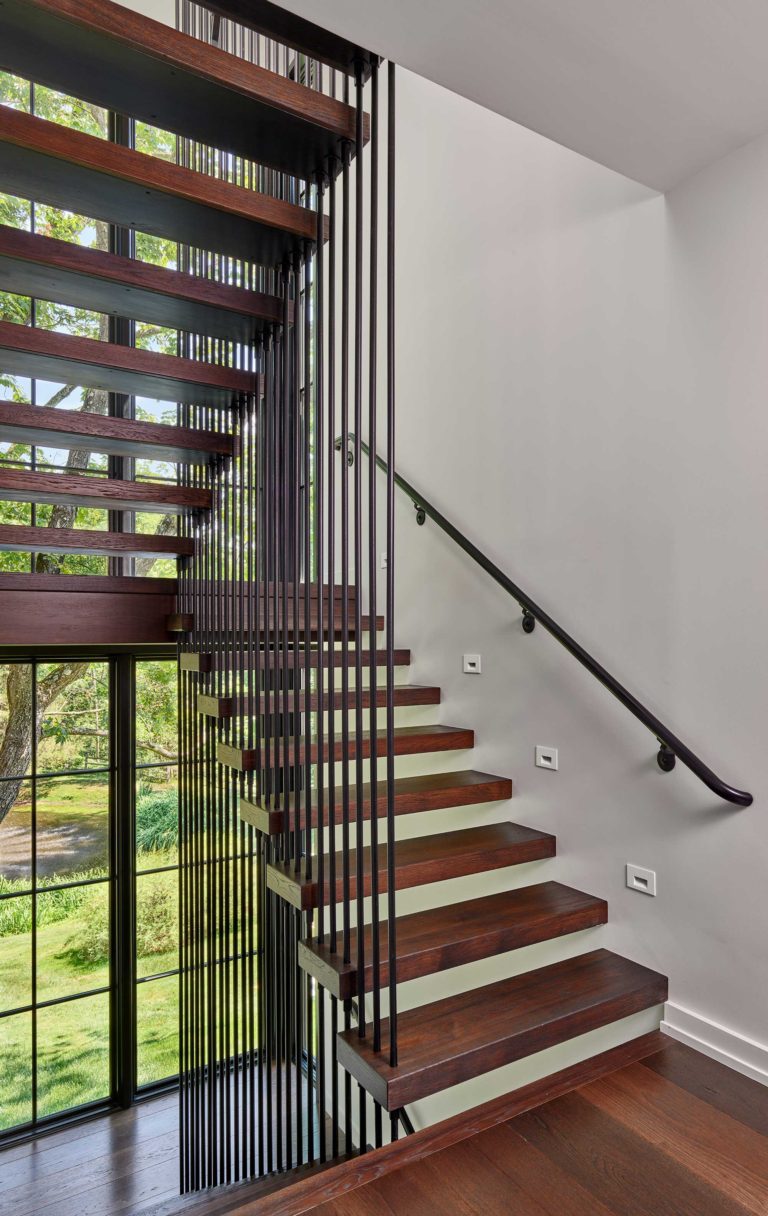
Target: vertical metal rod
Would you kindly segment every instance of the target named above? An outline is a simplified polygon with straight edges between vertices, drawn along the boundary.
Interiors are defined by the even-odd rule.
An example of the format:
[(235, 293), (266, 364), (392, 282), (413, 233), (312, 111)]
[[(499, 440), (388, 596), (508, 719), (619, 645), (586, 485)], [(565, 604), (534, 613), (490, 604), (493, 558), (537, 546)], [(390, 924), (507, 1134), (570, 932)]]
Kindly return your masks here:
[(387, 760), (386, 770), (387, 790), (387, 903), (390, 1066), (395, 1067), (398, 1061), (397, 1028), (396, 853), (394, 801), (394, 614), (395, 598), (394, 569), (395, 520), (394, 509), (395, 427), (395, 265), (396, 134), (395, 130), (396, 108), (395, 65), (390, 61), (388, 68), (387, 242), (387, 441), (388, 465), (386, 487), (386, 544), (387, 560), (386, 583), (386, 702)]

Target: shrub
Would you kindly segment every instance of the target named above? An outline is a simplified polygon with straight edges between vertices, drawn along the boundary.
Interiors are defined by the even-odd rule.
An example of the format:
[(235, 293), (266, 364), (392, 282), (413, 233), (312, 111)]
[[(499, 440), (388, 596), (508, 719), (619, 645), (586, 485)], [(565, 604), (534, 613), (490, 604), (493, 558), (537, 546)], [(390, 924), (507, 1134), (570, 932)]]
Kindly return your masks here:
[[(145, 888), (137, 909), (136, 948), (138, 957), (169, 952), (176, 946), (176, 894), (173, 876), (156, 878)], [(75, 934), (66, 941), (63, 953), (74, 963), (83, 966), (94, 966), (109, 959), (110, 933), (109, 913), (102, 900), (92, 897), (83, 910), (82, 923)]]
[(137, 799), (136, 816), (136, 850), (147, 852), (173, 849), (176, 845), (178, 836), (178, 796), (175, 787), (143, 795)]
[[(90, 894), (89, 887), (48, 891), (44, 900), (38, 900), (38, 927), (62, 921), (77, 913), (88, 899)], [(0, 899), (0, 937), (30, 932), (32, 928), (32, 900), (28, 898), (16, 899)], [(28, 879), (10, 879), (0, 875), (0, 896), (28, 890), (30, 885)], [(87, 870), (67, 876), (70, 882), (101, 876), (96, 870)], [(40, 879), (38, 890), (43, 890), (57, 879)]]

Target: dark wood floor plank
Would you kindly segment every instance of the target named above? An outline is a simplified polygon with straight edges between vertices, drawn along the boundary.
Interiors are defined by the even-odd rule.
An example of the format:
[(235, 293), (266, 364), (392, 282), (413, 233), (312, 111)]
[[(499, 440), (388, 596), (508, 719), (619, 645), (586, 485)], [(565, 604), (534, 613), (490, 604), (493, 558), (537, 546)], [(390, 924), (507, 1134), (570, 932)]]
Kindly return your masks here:
[(596, 1108), (581, 1091), (563, 1097), (517, 1118), (509, 1125), (511, 1132), (537, 1148), (553, 1164), (573, 1177), (587, 1192), (621, 1216), (744, 1216), (744, 1208), (710, 1187), (659, 1150), (651, 1146)]
[(667, 1039), (664, 1048), (646, 1059), (646, 1066), (707, 1103), (768, 1138), (768, 1092), (765, 1086), (681, 1043)]
[(712, 1107), (706, 1102), (638, 1064), (593, 1083), (582, 1092), (594, 1106), (716, 1189), (729, 1196), (755, 1216), (764, 1216), (768, 1209), (768, 1139)]
[(482, 1178), (489, 1165), (501, 1171), (513, 1181), (517, 1189), (515, 1211), (521, 1202), (536, 1203), (547, 1216), (614, 1216), (614, 1210), (599, 1201), (570, 1175), (556, 1167), (536, 1149), (512, 1131), (514, 1124), (495, 1126), (469, 1142), (473, 1149), (473, 1172)]

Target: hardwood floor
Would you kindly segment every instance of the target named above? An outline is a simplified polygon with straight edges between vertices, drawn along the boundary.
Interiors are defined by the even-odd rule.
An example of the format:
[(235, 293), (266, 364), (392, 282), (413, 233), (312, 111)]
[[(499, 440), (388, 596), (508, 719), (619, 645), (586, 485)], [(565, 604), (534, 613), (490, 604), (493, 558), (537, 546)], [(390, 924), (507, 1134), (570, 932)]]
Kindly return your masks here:
[[(315, 1197), (333, 1176), (333, 1164), (309, 1178), (306, 1173), (234, 1186), (180, 1200), (178, 1193), (177, 1101), (175, 1094), (10, 1148), (0, 1153), (0, 1209), (22, 1216), (222, 1216), (226, 1213), (291, 1216), (308, 1211), (324, 1216), (570, 1216), (768, 1216), (768, 1089), (679, 1044), (662, 1038), (663, 1046), (643, 1058), (526, 1112), (387, 1173), (355, 1190), (355, 1174), (348, 1169), (340, 1186), (331, 1182), (332, 1199), (317, 1206)], [(355, 1160), (372, 1166), (374, 1154)], [(294, 1190), (291, 1184), (303, 1176), (308, 1179)]]
[(736, 1216), (768, 1214), (768, 1089), (669, 1039), (657, 1053), (357, 1189), (310, 1210), (318, 1216), (484, 1216)]

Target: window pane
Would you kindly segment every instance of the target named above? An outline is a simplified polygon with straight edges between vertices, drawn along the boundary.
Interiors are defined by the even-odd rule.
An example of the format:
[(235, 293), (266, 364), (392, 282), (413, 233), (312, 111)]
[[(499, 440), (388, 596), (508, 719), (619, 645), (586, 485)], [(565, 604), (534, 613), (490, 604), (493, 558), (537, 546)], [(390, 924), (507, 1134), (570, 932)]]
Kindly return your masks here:
[(139, 1087), (178, 1074), (178, 976), (174, 976), (137, 985), (137, 1028), (138, 1082)]
[(38, 772), (44, 772), (104, 768), (109, 765), (109, 693), (108, 666), (105, 662), (40, 664), (38, 668), (38, 701), (42, 714), (42, 735), (38, 748)]
[(177, 672), (176, 663), (172, 661), (141, 661), (136, 664), (136, 713), (137, 763), (175, 762), (177, 756)]
[(78, 1105), (108, 1097), (110, 1093), (110, 1074), (109, 993), (41, 1009), (38, 1014), (38, 1103), (40, 1116), (52, 1114)]
[(0, 900), (0, 1010), (19, 1008), (30, 1004), (32, 999), (31, 966), (32, 896), (17, 896), (12, 898)]
[(175, 969), (179, 966), (178, 943), (178, 870), (166, 873), (138, 876), (136, 886), (136, 940), (137, 976), (142, 977)]
[(172, 780), (167, 780), (166, 769), (141, 770), (138, 774), (136, 800), (136, 864), (139, 871), (178, 863), (178, 793), (175, 768), (170, 770)]
[(105, 775), (89, 777), (84, 773), (82, 777), (39, 779), (37, 785), (37, 860), (38, 876), (49, 882), (68, 882), (83, 878), (107, 877), (109, 870), (109, 779)]
[[(31, 754), (32, 726), (32, 666), (28, 664), (0, 664), (0, 778), (20, 777), (29, 773)], [(7, 785), (3, 782), (3, 788), (0, 792), (0, 819), (12, 804), (15, 794), (13, 783)]]
[(110, 917), (109, 912), (109, 884), (105, 882), (94, 885), (40, 892), (37, 902), (37, 970), (38, 1000), (44, 1001), (106, 986), (109, 982)]
[(32, 1015), (28, 1013), (0, 1019), (0, 1131), (30, 1121), (32, 1116)]
[[(0, 783), (0, 891), (28, 889), (32, 886), (32, 783), (28, 780), (22, 781), (12, 780)], [(5, 808), (4, 816), (1, 808)]]

